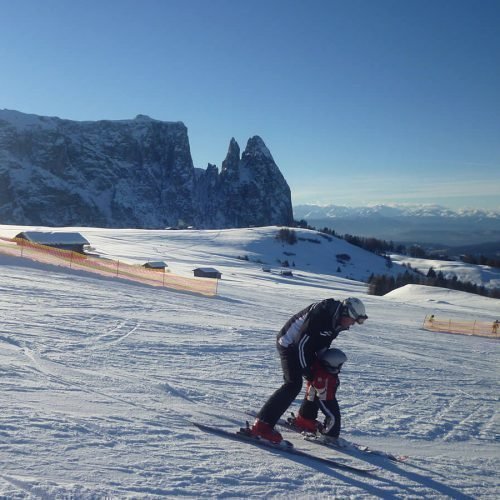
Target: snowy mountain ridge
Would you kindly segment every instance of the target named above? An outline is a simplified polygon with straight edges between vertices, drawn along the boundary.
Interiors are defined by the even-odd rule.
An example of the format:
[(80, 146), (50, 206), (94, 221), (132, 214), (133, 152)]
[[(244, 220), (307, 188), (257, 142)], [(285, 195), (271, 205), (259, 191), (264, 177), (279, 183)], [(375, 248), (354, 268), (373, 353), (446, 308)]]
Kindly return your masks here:
[(315, 205), (295, 205), (294, 210), (294, 218), (298, 220), (304, 219), (314, 227), (328, 227), (335, 230), (337, 234), (348, 234), (367, 237), (372, 237), (404, 243), (419, 243), (437, 247), (444, 246), (458, 246), (496, 242), (500, 242), (500, 212), (493, 210), (482, 210), (472, 209), (452, 210), (439, 205), (380, 205), (361, 207), (351, 207), (332, 205), (323, 206)]
[(220, 228), (292, 223), (292, 210), (290, 189), (263, 140), (258, 136), (251, 137), (242, 155), (236, 140), (231, 139), (227, 156), (220, 170), (210, 163), (206, 170), (193, 166), (186, 126), (181, 122), (164, 122), (141, 115), (132, 120), (75, 121), (27, 114), (0, 109), (0, 223), (63, 226), (135, 227), (150, 228), (179, 227)]
[(454, 210), (440, 205), (430, 204), (431, 205), (421, 204), (408, 205), (404, 204), (380, 204), (369, 206), (352, 207), (336, 205), (325, 205), (301, 204), (294, 206), (294, 214), (295, 218), (307, 218), (330, 217), (332, 218), (343, 217), (445, 217), (455, 218), (462, 217), (467, 217), (490, 218), (500, 220), (500, 211), (492, 210), (468, 209), (466, 208)]

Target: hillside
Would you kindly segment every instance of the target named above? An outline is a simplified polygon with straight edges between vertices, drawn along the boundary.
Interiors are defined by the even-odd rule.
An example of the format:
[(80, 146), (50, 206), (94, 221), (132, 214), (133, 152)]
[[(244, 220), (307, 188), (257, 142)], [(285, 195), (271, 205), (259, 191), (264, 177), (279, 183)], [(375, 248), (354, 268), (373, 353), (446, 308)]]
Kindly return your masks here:
[(406, 264), (426, 275), (431, 267), (436, 273), (441, 272), (446, 279), (452, 279), (456, 276), (458, 280), (475, 284), (479, 286), (483, 286), (488, 289), (500, 288), (500, 269), (488, 266), (468, 264), (460, 261), (448, 261), (433, 259), (421, 259), (409, 257), (404, 255), (392, 254), (390, 259), (394, 262), (402, 265)]
[[(244, 275), (256, 270), (260, 272), (263, 265), (270, 266), (273, 273), (279, 273), (282, 262), (288, 261), (290, 268), (298, 277), (305, 273), (315, 273), (336, 275), (343, 278), (366, 281), (372, 272), (379, 274), (385, 273), (394, 275), (404, 272), (404, 268), (396, 264), (392, 268), (388, 268), (385, 259), (372, 253), (352, 245), (341, 239), (320, 234), (315, 231), (296, 229), (297, 243), (291, 245), (277, 239), (280, 227), (271, 226), (262, 228), (215, 230), (152, 231), (131, 229), (123, 230), (84, 228), (77, 228), (90, 242), (99, 255), (141, 264), (150, 260), (165, 260), (173, 272), (191, 274), (192, 269), (201, 265), (219, 266), (225, 277), (236, 270)], [(24, 230), (24, 226), (0, 226), (0, 233), (12, 237)]]
[[(10, 498), (101, 498), (155, 498), (181, 496), (192, 498), (498, 498), (498, 348), (496, 340), (428, 332), (420, 329), (425, 314), (455, 315), (492, 321), (499, 316), (497, 300), (446, 290), (407, 287), (386, 297), (367, 296), (365, 283), (328, 274), (332, 250), (337, 253), (336, 241), (328, 245), (301, 241), (295, 246), (297, 278), (262, 272), (260, 264), (236, 258), (240, 254), (271, 263), (282, 255), (283, 247), (271, 238), (277, 228), (212, 231), (151, 231), (88, 229), (83, 232), (101, 254), (134, 262), (161, 258), (172, 264), (172, 271), (189, 274), (194, 264), (211, 264), (223, 269), (217, 298), (174, 292), (0, 256), (0, 316), (3, 325), (0, 335), (0, 460), (0, 496)], [(282, 377), (275, 349), (275, 334), (289, 317), (310, 302), (332, 296), (340, 299), (353, 295), (364, 299), (369, 320), (340, 335), (334, 343), (348, 355), (338, 395), (343, 415), (343, 437), (378, 448), (410, 456), (406, 464), (396, 464), (379, 457), (364, 457), (361, 463), (375, 465), (380, 469), (370, 477), (334, 470), (301, 458), (295, 459), (200, 432), (188, 422), (195, 420), (235, 429), (279, 386)], [(324, 450), (287, 433), (297, 447), (342, 461), (353, 460), (352, 456)], [(365, 274), (369, 256), (352, 251), (353, 271)], [(0, 236), (12, 236), (20, 227), (0, 226)]]

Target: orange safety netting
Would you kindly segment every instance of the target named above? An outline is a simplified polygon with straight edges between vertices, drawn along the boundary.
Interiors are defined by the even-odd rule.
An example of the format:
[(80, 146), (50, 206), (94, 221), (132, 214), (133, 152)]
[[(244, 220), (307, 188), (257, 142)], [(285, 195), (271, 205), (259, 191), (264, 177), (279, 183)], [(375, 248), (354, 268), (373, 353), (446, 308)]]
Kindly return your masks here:
[(90, 256), (67, 250), (60, 249), (30, 242), (24, 239), (18, 238), (0, 238), (0, 253), (13, 256), (26, 258), (39, 262), (75, 269), (82, 270), (110, 277), (118, 277), (139, 282), (148, 285), (198, 293), (210, 296), (216, 295), (218, 279), (180, 277), (169, 272), (161, 272), (147, 269), (139, 265), (132, 265), (118, 261)]
[(427, 315), (424, 320), (423, 328), (427, 330), (439, 332), (460, 334), (467, 335), (474, 335), (495, 338), (500, 338), (500, 321), (473, 321), (445, 319), (438, 318), (433, 315)]

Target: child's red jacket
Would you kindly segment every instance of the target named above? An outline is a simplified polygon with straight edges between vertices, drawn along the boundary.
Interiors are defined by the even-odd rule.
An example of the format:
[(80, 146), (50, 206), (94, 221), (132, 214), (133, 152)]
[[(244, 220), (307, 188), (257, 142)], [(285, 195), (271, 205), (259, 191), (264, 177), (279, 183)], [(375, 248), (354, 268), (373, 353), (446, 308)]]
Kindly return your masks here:
[(314, 380), (307, 383), (306, 392), (308, 399), (313, 400), (315, 396), (322, 400), (329, 401), (334, 399), (338, 388), (340, 384), (338, 374), (332, 374), (323, 367), (317, 359), (313, 365)]

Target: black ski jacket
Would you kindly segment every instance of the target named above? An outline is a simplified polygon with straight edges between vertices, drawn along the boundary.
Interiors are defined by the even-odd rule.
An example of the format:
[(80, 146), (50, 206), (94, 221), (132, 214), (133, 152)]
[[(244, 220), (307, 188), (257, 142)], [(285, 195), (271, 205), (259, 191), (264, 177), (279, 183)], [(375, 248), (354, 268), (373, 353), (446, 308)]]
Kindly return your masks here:
[(349, 329), (340, 326), (339, 321), (343, 307), (341, 302), (330, 298), (310, 305), (290, 318), (278, 334), (277, 339), (279, 345), (284, 348), (297, 348), (298, 352), (299, 360), (303, 376), (308, 380), (313, 380), (312, 366), (319, 352), (329, 348), (332, 342), (338, 335), (341, 331)]

